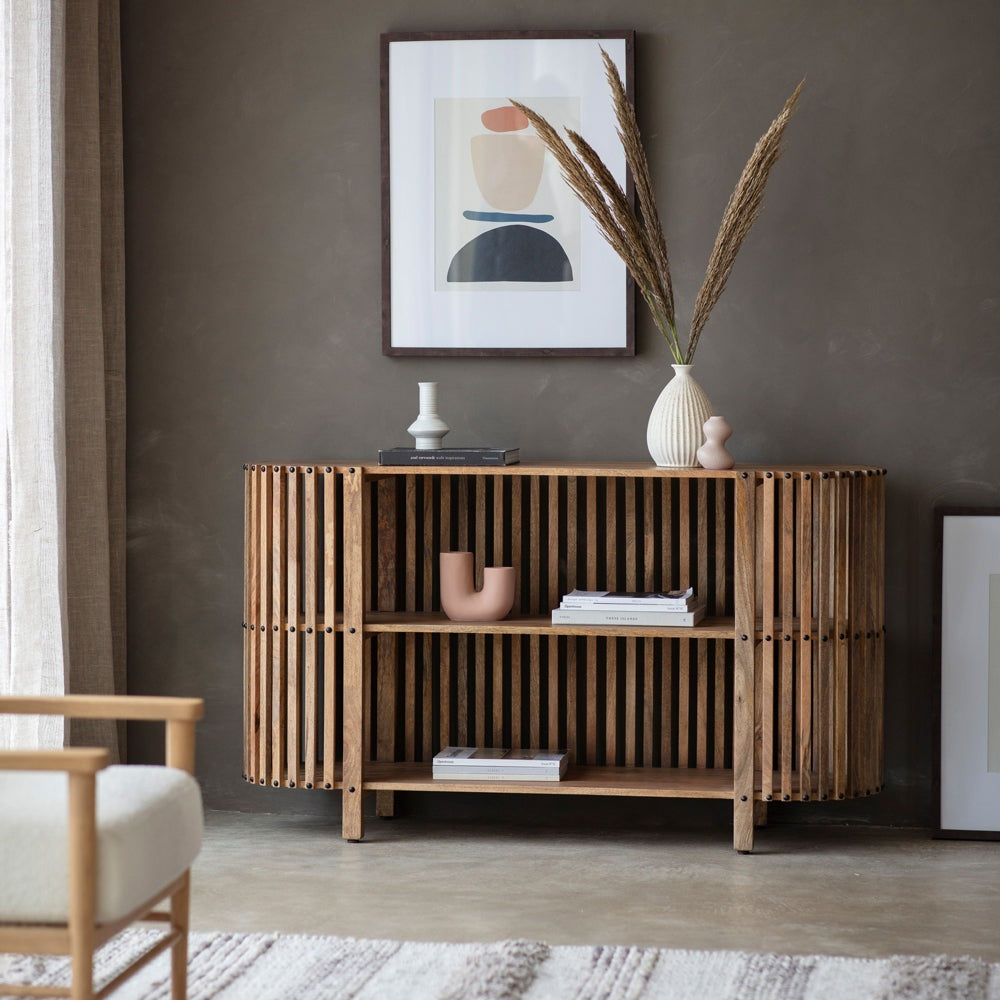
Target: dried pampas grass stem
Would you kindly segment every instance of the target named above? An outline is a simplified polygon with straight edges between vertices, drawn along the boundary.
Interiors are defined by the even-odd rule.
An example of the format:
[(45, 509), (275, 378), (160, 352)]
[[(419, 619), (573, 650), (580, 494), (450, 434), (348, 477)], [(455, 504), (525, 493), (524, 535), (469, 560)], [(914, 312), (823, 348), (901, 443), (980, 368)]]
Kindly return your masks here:
[(602, 236), (623, 261), (637, 285), (659, 330), (664, 336), (677, 363), (690, 364), (709, 315), (724, 290), (738, 252), (759, 213), (768, 175), (780, 156), (782, 138), (803, 86), (801, 82), (756, 146), (741, 175), (725, 211), (702, 286), (697, 297), (686, 348), (682, 350), (678, 336), (667, 246), (654, 197), (651, 175), (635, 113), (613, 60), (601, 49), (617, 123), (617, 130), (636, 189), (638, 209), (634, 209), (620, 184), (592, 146), (580, 134), (567, 129), (568, 144), (545, 118), (518, 101), (510, 102), (524, 113), (559, 165), (566, 182), (591, 215)]

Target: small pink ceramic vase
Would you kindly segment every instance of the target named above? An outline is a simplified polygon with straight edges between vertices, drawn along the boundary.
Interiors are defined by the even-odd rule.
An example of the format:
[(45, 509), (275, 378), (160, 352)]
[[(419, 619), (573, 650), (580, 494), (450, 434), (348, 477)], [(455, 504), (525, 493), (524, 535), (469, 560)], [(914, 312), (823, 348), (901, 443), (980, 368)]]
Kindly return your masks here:
[(440, 595), (442, 611), (453, 621), (497, 621), (503, 619), (510, 611), (514, 603), (515, 581), (513, 567), (484, 567), (484, 584), (482, 590), (475, 591), (473, 552), (440, 552)]
[(706, 420), (703, 426), (706, 441), (697, 450), (697, 460), (703, 468), (711, 470), (725, 470), (730, 469), (735, 465), (733, 457), (729, 454), (724, 445), (726, 441), (732, 434), (732, 427), (723, 416), (713, 415)]

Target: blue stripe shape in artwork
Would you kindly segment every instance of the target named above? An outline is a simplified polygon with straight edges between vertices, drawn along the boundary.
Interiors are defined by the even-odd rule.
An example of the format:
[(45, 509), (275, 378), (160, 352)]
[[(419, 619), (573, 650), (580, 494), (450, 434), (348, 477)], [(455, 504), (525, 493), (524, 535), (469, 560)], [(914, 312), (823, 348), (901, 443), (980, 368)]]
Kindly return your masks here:
[(550, 214), (535, 215), (525, 214), (516, 214), (497, 212), (486, 212), (464, 211), (463, 216), (467, 219), (474, 221), (489, 222), (509, 222), (546, 223), (554, 220), (554, 216)]

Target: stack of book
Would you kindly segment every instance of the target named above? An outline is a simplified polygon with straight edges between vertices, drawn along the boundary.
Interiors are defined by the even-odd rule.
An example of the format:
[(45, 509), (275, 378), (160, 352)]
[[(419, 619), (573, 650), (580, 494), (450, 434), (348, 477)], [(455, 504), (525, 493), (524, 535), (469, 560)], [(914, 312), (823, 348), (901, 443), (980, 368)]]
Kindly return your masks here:
[(558, 781), (565, 775), (568, 764), (568, 753), (564, 751), (553, 751), (533, 749), (520, 749), (453, 747), (448, 746), (433, 757), (432, 775), (434, 779), (476, 781)]
[(685, 627), (693, 627), (705, 616), (705, 603), (697, 601), (692, 588), (665, 592), (574, 591), (564, 596), (559, 607), (552, 612), (552, 624)]
[(379, 465), (401, 465), (405, 466), (424, 465), (453, 466), (504, 466), (520, 463), (520, 448), (475, 447), (422, 449), (398, 447), (379, 450)]

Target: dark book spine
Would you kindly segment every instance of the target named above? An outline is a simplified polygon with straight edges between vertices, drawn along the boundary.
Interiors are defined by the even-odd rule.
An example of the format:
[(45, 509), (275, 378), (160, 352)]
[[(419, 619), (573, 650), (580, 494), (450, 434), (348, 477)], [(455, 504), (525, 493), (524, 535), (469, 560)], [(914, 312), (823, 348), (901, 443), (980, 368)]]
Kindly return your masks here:
[(452, 455), (435, 458), (429, 458), (422, 456), (403, 456), (379, 455), (379, 465), (461, 466), (502, 466), (508, 464), (502, 456), (468, 455), (470, 456)]

